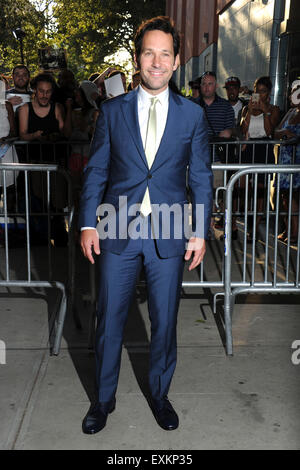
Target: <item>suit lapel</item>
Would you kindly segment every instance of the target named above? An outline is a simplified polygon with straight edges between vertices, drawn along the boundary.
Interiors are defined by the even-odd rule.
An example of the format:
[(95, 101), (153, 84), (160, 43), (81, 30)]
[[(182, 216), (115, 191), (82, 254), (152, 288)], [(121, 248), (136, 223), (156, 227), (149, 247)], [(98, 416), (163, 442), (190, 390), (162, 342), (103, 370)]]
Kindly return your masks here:
[[(140, 130), (138, 116), (138, 89), (132, 91), (125, 96), (121, 107), (125, 123), (139, 153), (147, 168), (149, 168), (144, 150)], [(174, 130), (181, 112), (179, 108), (181, 106), (181, 102), (176, 94), (169, 90), (169, 106), (167, 120), (165, 130), (163, 135), (151, 169), (155, 169), (161, 162), (165, 154), (168, 159), (168, 151), (167, 151), (169, 143), (174, 137)]]
[(129, 132), (135, 144), (138, 151), (146, 166), (148, 167), (147, 161), (144, 150), (141, 136), (139, 123), (138, 116), (138, 100), (137, 89), (132, 91), (125, 96), (124, 101), (122, 105), (122, 110), (125, 122), (127, 126)]
[(174, 129), (176, 129), (176, 123), (178, 123), (178, 117), (182, 114), (178, 107), (181, 106), (181, 102), (176, 94), (169, 90), (169, 106), (167, 120), (164, 132), (158, 149), (156, 155), (154, 162), (151, 169), (154, 169), (160, 165), (165, 155), (169, 159), (169, 154), (168, 150), (169, 144), (174, 138)]

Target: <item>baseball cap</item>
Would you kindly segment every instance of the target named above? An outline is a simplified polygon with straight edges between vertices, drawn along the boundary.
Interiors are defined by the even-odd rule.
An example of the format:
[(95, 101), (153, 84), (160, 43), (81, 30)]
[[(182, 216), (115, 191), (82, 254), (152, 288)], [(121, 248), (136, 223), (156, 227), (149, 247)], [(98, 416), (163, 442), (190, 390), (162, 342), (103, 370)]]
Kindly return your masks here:
[(225, 81), (225, 86), (222, 88), (226, 88), (230, 86), (236, 86), (240, 87), (241, 85), (240, 79), (238, 77), (232, 76), (230, 77), (228, 77)]

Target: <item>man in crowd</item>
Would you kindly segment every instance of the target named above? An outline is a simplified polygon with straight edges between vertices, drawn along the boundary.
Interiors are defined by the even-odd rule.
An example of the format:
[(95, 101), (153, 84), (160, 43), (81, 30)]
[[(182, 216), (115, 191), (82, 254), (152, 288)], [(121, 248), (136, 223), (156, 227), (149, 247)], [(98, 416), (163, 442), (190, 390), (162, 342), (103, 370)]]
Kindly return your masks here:
[(226, 89), (228, 100), (232, 107), (234, 111), (235, 117), (235, 128), (234, 133), (237, 137), (239, 134), (240, 123), (241, 119), (242, 109), (247, 103), (246, 101), (239, 98), (239, 95), (241, 87), (241, 83), (239, 78), (233, 76), (226, 79), (224, 88)]
[[(193, 101), (202, 106), (207, 120), (209, 137), (211, 142), (218, 141), (219, 137), (222, 140), (230, 139), (235, 125), (234, 111), (230, 103), (226, 100), (218, 96), (216, 92), (218, 86), (215, 72), (211, 71), (207, 71), (202, 74), (200, 83), (201, 93), (200, 97)], [(225, 147), (214, 145), (211, 149), (212, 160), (215, 162), (221, 161), (227, 159), (227, 162), (231, 161), (234, 155), (234, 150), (230, 148), (230, 152), (224, 152)], [(214, 188), (224, 185), (223, 172), (217, 171), (214, 174)], [(214, 239), (214, 232), (213, 228), (214, 220), (212, 217), (210, 233), (210, 238)], [(215, 228), (222, 228), (222, 218), (215, 223)]]
[[(61, 104), (52, 102), (52, 98), (55, 82), (52, 76), (47, 73), (40, 73), (32, 82), (32, 86), (34, 90), (34, 96), (33, 101), (22, 106), (19, 111), (20, 138), (31, 143), (28, 146), (28, 155), (30, 163), (56, 163), (62, 166), (65, 166), (66, 153), (64, 144), (61, 146), (54, 143), (62, 138), (64, 128), (63, 107)], [(67, 203), (66, 187), (65, 180), (60, 174), (51, 180), (51, 185), (50, 189), (52, 209), (61, 212)], [(47, 185), (46, 178), (41, 178), (40, 173), (34, 173), (31, 177), (34, 200), (38, 212), (42, 212), (47, 200)], [(55, 241), (55, 246), (64, 246), (67, 242), (67, 234), (65, 230), (64, 220), (63, 216), (56, 215), (51, 222), (51, 227), (52, 237)], [(47, 225), (45, 222), (45, 218), (41, 216), (37, 221), (38, 230), (35, 235), (37, 239), (46, 239), (47, 235)], [(40, 143), (33, 143), (37, 141)]]
[(33, 101), (22, 106), (19, 111), (20, 131), (20, 136), (21, 140), (31, 141), (34, 140), (45, 140), (45, 137), (51, 135), (57, 135), (63, 131), (64, 125), (62, 105), (52, 102), (51, 100), (55, 85), (54, 79), (48, 73), (41, 73), (31, 82), (34, 89), (34, 97)]
[[(150, 399), (154, 416), (159, 426), (168, 431), (176, 429), (179, 424), (178, 417), (167, 396), (176, 364), (176, 326), (183, 272), (184, 260), (192, 260), (188, 270), (196, 268), (202, 261), (205, 251), (205, 239), (209, 228), (212, 200), (212, 178), (207, 133), (207, 125), (201, 108), (172, 91), (168, 84), (179, 63), (179, 51), (180, 39), (172, 21), (166, 17), (158, 17), (147, 21), (140, 26), (135, 39), (136, 63), (140, 71), (141, 85), (132, 91), (107, 101), (102, 105), (91, 148), (91, 157), (86, 168), (79, 219), (82, 252), (94, 264), (93, 252), (99, 256), (100, 274), (96, 355), (97, 400), (83, 420), (83, 433), (94, 434), (105, 427), (108, 414), (114, 410), (121, 357), (124, 328), (139, 272), (144, 265), (148, 294), (149, 315), (151, 319), (151, 335), (149, 377)], [(170, 218), (164, 223), (158, 212), (161, 206), (182, 208), (187, 201), (185, 174), (189, 165), (189, 185), (193, 210), (193, 235), (187, 245), (182, 229), (176, 234)], [(118, 234), (99, 238), (96, 228), (99, 204), (110, 203), (117, 210), (116, 221), (119, 225)], [(122, 213), (122, 207), (118, 207), (121, 196), (126, 198), (128, 209), (137, 208), (136, 216)], [(140, 228), (140, 237), (130, 236), (130, 229), (135, 221)], [(203, 216), (197, 230), (196, 212), (200, 205), (203, 209)], [(180, 218), (182, 227), (182, 212)]]
[(12, 104), (14, 111), (16, 111), (19, 107), (25, 103), (29, 102), (31, 98), (32, 92), (29, 87), (30, 73), (28, 69), (25, 65), (18, 65), (14, 67), (12, 72), (12, 76), (14, 84), (14, 87), (6, 91), (6, 100)]
[(213, 72), (206, 72), (202, 74), (200, 84), (201, 92), (201, 96), (194, 101), (201, 105), (204, 110), (208, 124), (208, 131), (210, 138), (219, 137), (230, 138), (232, 134), (232, 129), (234, 128), (235, 124), (234, 112), (232, 107), (228, 101), (218, 96), (216, 92), (217, 88), (216, 74)]
[(200, 97), (200, 86), (201, 78), (199, 77), (194, 80), (190, 81), (189, 80), (189, 85), (192, 91), (192, 95), (190, 99), (193, 101), (198, 98)]

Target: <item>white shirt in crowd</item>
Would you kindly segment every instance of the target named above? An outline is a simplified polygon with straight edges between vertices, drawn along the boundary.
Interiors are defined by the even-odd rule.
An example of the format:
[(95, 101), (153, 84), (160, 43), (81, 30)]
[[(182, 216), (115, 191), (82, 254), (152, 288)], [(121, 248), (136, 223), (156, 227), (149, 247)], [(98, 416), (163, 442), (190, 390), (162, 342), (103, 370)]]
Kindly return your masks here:
[(235, 114), (235, 117), (236, 125), (238, 124), (237, 120), (238, 121), (239, 114), (241, 110), (243, 107), (243, 105), (241, 101), (239, 99), (235, 105), (233, 105), (233, 109)]

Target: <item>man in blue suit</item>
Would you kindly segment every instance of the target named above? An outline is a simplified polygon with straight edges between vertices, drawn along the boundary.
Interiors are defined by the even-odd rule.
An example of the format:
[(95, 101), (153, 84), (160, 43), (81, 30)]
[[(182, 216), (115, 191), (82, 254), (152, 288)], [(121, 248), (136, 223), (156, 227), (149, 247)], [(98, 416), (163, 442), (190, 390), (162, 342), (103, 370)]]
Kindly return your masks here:
[[(179, 422), (178, 417), (167, 397), (176, 362), (176, 325), (183, 272), (184, 260), (192, 260), (188, 269), (193, 269), (200, 264), (205, 253), (205, 240), (210, 224), (212, 200), (212, 177), (206, 125), (202, 108), (169, 90), (169, 82), (179, 63), (179, 37), (169, 17), (157, 17), (142, 24), (135, 37), (136, 60), (141, 76), (141, 84), (136, 90), (108, 101), (102, 105), (91, 148), (91, 157), (86, 169), (80, 207), (81, 247), (85, 256), (94, 264), (93, 252), (100, 257), (100, 285), (96, 342), (96, 372), (98, 400), (90, 409), (83, 422), (83, 433), (94, 434), (105, 427), (108, 414), (114, 410), (122, 347), (124, 327), (140, 269), (144, 266), (148, 292), (148, 304), (151, 323), (151, 334), (149, 382), (152, 397), (151, 404), (154, 415), (159, 425), (166, 430), (177, 429)], [(188, 182), (192, 207), (192, 234), (187, 245), (183, 228), (186, 217), (183, 209), (187, 205), (186, 182), (186, 171), (188, 167)], [(97, 215), (103, 216), (110, 206), (117, 220), (107, 234), (103, 228), (96, 229)], [(165, 208), (170, 208), (169, 217), (163, 218)], [(202, 214), (200, 227), (197, 218), (198, 213)], [(112, 218), (103, 217), (109, 226)]]

